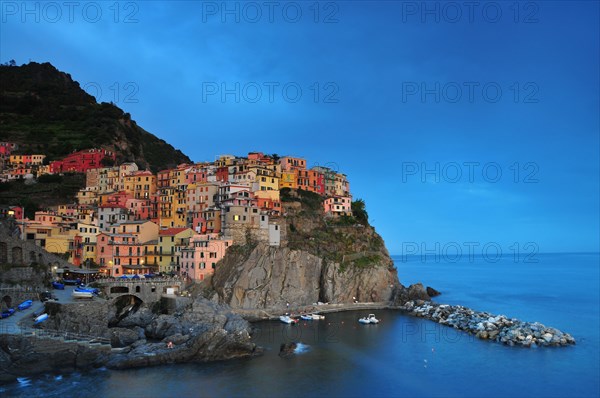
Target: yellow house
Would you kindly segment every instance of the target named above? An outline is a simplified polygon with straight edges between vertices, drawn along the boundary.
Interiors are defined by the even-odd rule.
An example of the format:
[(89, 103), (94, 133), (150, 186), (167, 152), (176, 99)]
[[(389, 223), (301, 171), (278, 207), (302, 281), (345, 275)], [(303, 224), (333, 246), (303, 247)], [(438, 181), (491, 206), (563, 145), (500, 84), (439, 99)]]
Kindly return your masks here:
[(137, 221), (130, 221), (121, 223), (112, 227), (111, 233), (116, 234), (131, 234), (137, 237), (138, 242), (144, 243), (145, 242), (154, 241), (158, 239), (159, 229), (158, 225), (151, 221), (145, 220), (139, 220)]
[(224, 167), (231, 166), (234, 164), (235, 160), (235, 156), (231, 155), (221, 155), (215, 162), (215, 166), (218, 167)]
[(131, 195), (135, 199), (150, 199), (156, 192), (156, 176), (149, 171), (138, 171), (124, 177), (124, 191)]
[(277, 172), (272, 169), (267, 167), (255, 166), (251, 166), (250, 170), (256, 172), (255, 183), (253, 189), (255, 191), (279, 191), (280, 187), (280, 179)]
[(77, 195), (76, 195), (78, 203), (81, 205), (94, 205), (98, 204), (98, 194), (95, 188), (90, 187), (86, 187), (78, 191)]
[(296, 189), (298, 188), (296, 174), (294, 171), (282, 171), (280, 185), (280, 189), (285, 188)]
[(81, 247), (81, 257), (83, 265), (87, 261), (92, 262), (96, 262), (96, 245), (97, 241), (96, 237), (100, 231), (98, 226), (91, 223), (78, 222), (77, 227), (77, 233), (80, 237)]
[(185, 241), (189, 241), (189, 239), (194, 233), (192, 229), (188, 228), (171, 228), (159, 231), (158, 247), (159, 255), (158, 263), (160, 272), (178, 272), (180, 269), (178, 252), (185, 246)]
[(144, 251), (144, 261), (147, 266), (159, 268), (159, 257), (158, 244), (158, 240), (153, 240), (143, 243)]
[(191, 166), (183, 164), (174, 169), (165, 170), (158, 173), (159, 212), (160, 228), (180, 228), (187, 226), (186, 211), (187, 211), (186, 198), (187, 185), (186, 180), (186, 172)]
[[(46, 237), (45, 244), (45, 250), (51, 253), (60, 254), (70, 253), (75, 247), (74, 243), (77, 232), (76, 230), (69, 230), (64, 233), (60, 233), (56, 234)], [(69, 257), (69, 261), (73, 263), (73, 258)]]

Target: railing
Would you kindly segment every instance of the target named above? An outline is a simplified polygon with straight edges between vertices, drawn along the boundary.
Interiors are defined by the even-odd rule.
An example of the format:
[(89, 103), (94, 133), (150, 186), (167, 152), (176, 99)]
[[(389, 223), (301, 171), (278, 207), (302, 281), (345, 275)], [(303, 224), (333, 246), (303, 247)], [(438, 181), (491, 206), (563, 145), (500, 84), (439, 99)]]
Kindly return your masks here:
[(101, 346), (110, 346), (110, 339), (103, 337), (78, 333), (55, 330), (56, 329), (37, 329), (26, 327), (12, 328), (2, 325), (0, 328), (0, 334), (19, 334), (26, 337), (32, 337), (56, 340), (68, 343), (70, 342), (80, 344), (85, 344)]
[(156, 283), (163, 283), (184, 282), (186, 278), (179, 276), (175, 276), (171, 277), (147, 278), (133, 279), (135, 278), (126, 278), (128, 279), (118, 277), (112, 278), (103, 278), (95, 280), (96, 283), (103, 284), (116, 284), (127, 283), (136, 284), (145, 283), (149, 284)]

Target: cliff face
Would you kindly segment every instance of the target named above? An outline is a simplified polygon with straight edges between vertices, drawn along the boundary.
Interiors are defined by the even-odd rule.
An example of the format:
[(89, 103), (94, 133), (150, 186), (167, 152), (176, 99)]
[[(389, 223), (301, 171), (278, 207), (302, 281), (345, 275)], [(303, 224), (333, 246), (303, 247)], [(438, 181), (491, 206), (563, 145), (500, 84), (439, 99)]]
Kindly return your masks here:
[(279, 247), (271, 247), (264, 243), (249, 243), (244, 246), (235, 246), (229, 250), (225, 257), (218, 265), (212, 279), (212, 286), (220, 301), (240, 309), (285, 309), (288, 302), (292, 306), (310, 305), (319, 301), (334, 303), (352, 303), (355, 299), (361, 302), (386, 302), (392, 299), (392, 294), (400, 286), (395, 268), (382, 239), (366, 221), (360, 223), (354, 218), (333, 220), (324, 218), (321, 209), (321, 198), (309, 192), (283, 192), (285, 216), (282, 223), (286, 228), (287, 240)]

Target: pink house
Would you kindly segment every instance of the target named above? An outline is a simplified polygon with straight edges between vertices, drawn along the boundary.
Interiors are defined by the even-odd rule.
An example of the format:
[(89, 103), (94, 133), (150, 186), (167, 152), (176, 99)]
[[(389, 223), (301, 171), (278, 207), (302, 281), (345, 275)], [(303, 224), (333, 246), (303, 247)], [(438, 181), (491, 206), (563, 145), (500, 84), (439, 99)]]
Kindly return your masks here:
[(323, 204), (324, 208), (325, 215), (339, 216), (344, 215), (352, 216), (351, 203), (351, 197), (347, 196), (333, 196), (325, 199)]
[(127, 210), (134, 213), (134, 220), (149, 220), (151, 217), (151, 207), (150, 200), (142, 199), (127, 199), (125, 205)]
[(145, 242), (140, 242), (139, 236), (134, 233), (119, 233), (115, 234), (107, 233), (100, 233), (97, 237), (97, 261), (101, 268), (101, 272), (108, 276), (120, 276), (124, 274), (144, 274), (150, 272), (151, 268), (151, 264), (144, 264), (145, 254)]
[(213, 274), (217, 262), (223, 258), (228, 248), (233, 244), (233, 240), (219, 238), (219, 234), (195, 234), (190, 239), (188, 246), (180, 251), (180, 257), (181, 271), (195, 281), (202, 281), (209, 275)]

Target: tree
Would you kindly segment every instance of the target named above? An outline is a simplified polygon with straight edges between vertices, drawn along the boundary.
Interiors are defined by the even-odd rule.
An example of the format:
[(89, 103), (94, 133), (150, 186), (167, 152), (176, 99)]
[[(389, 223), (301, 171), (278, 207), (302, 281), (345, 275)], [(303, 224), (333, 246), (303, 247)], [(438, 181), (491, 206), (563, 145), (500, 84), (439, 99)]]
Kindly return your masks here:
[(354, 216), (358, 222), (364, 225), (368, 225), (368, 214), (366, 210), (366, 205), (363, 199), (356, 199), (358, 200), (352, 202), (351, 204), (351, 208)]
[(105, 156), (100, 162), (103, 167), (111, 167), (115, 165), (115, 161), (111, 158), (107, 156)]

